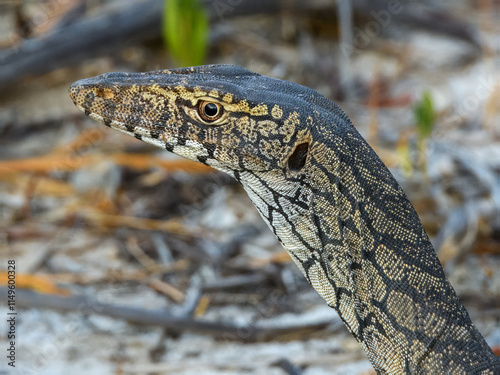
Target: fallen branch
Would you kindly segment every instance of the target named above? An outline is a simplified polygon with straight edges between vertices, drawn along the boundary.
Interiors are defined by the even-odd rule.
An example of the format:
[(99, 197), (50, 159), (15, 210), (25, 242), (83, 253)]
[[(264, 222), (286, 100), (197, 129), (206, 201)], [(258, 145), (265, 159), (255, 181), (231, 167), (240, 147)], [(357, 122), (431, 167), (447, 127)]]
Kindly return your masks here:
[[(0, 89), (28, 75), (40, 75), (62, 67), (78, 63), (88, 58), (106, 55), (138, 42), (161, 37), (161, 27), (163, 7), (163, 0), (146, 0), (128, 4), (113, 10), (103, 10), (99, 15), (77, 20), (65, 27), (61, 27), (48, 34), (21, 43), (10, 49), (0, 52)], [(310, 11), (332, 12), (332, 18), (335, 14), (335, 3), (317, 0), (305, 2), (298, 0), (241, 0), (233, 3), (219, 0), (205, 0), (204, 4), (212, 21), (218, 21), (239, 16), (266, 13), (274, 14), (288, 8), (300, 14)], [(443, 10), (420, 7), (405, 7), (397, 14), (392, 15), (391, 19), (399, 23), (408, 24), (434, 32), (466, 40), (476, 45), (480, 43), (476, 31), (470, 24), (446, 14)], [(354, 0), (353, 5), (354, 12), (374, 21), (374, 13), (387, 11), (387, 2), (379, 0), (368, 2), (364, 0)]]
[[(81, 296), (62, 297), (57, 295), (36, 293), (30, 290), (16, 289), (16, 308), (46, 308), (64, 312), (78, 312), (82, 314), (91, 314), (102, 315), (125, 320), (132, 324), (151, 326), (159, 326), (180, 331), (187, 331), (213, 335), (230, 340), (238, 340), (246, 342), (266, 341), (290, 335), (303, 335), (332, 326), (335, 330), (341, 327), (340, 319), (329, 317), (312, 323), (300, 324), (290, 324), (286, 326), (272, 326), (266, 327), (254, 325), (245, 325), (198, 320), (190, 317), (182, 317), (169, 315), (165, 310), (152, 310), (100, 303), (93, 299)], [(7, 295), (7, 287), (0, 287), (0, 294)]]

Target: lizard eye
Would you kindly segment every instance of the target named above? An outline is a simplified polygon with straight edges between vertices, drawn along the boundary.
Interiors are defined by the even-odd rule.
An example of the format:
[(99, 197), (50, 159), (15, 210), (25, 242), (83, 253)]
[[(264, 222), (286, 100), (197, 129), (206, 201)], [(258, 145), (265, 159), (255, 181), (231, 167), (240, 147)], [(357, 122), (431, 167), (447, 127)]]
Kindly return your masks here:
[(223, 108), (220, 104), (212, 102), (205, 101), (201, 101), (199, 105), (198, 110), (200, 117), (204, 120), (208, 122), (213, 122), (217, 120), (222, 117), (223, 113)]

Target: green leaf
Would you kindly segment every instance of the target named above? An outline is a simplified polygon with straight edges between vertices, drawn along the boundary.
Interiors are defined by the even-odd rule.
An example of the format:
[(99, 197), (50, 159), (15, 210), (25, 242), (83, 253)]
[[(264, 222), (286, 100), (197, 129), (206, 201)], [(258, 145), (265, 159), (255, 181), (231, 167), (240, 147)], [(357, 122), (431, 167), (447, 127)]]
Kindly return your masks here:
[(427, 142), (431, 135), (436, 119), (436, 115), (431, 95), (429, 91), (425, 91), (422, 95), (422, 99), (414, 106), (414, 113), (418, 135), (417, 144), (417, 158), (416, 162), (418, 167), (422, 172), (426, 172), (427, 168), (426, 155)]
[(434, 106), (431, 95), (429, 91), (425, 91), (422, 95), (422, 98), (417, 104), (414, 108), (414, 112), (418, 134), (420, 139), (425, 139), (429, 138), (432, 132), (435, 123), (436, 117)]
[(208, 16), (200, 0), (165, 0), (163, 19), (163, 36), (169, 51), (176, 63), (181, 66), (203, 65), (206, 54), (209, 29)]

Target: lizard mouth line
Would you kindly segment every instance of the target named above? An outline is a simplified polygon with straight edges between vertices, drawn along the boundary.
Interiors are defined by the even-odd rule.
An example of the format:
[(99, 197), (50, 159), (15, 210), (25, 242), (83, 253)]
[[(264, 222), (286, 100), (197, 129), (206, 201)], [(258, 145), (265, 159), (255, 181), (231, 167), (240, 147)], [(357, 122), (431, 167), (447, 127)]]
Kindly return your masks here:
[[(179, 142), (180, 137), (175, 133), (174, 129), (164, 127), (164, 131), (154, 133), (152, 130), (145, 127), (134, 125), (117, 120), (107, 119), (101, 115), (91, 111), (80, 105), (75, 106), (92, 119), (109, 127), (153, 145), (170, 151), (176, 154), (192, 160), (200, 162), (204, 158), (205, 164), (210, 165), (217, 160), (210, 157), (205, 147), (199, 142), (191, 140), (187, 140), (181, 144)], [(219, 169), (223, 170), (227, 173), (231, 173), (228, 169), (221, 166), (213, 166)]]
[[(107, 119), (97, 113), (91, 112), (87, 109), (79, 105), (76, 107), (86, 114), (92, 119), (109, 127), (115, 129), (128, 135), (130, 135), (138, 139), (162, 148), (168, 148), (166, 143), (169, 143), (160, 136), (154, 135), (152, 131), (143, 127), (131, 125), (120, 121)], [(174, 136), (172, 136), (172, 140), (176, 140)]]

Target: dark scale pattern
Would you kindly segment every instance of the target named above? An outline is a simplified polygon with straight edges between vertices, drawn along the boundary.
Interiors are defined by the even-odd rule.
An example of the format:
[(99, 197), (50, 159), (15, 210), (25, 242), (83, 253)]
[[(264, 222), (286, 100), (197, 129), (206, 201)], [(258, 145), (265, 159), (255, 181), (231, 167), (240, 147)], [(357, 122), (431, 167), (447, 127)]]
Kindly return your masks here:
[[(409, 373), (414, 374), (500, 374), (500, 364), (472, 322), (445, 276), (442, 268), (413, 208), (389, 171), (352, 125), (347, 117), (334, 103), (308, 88), (289, 82), (268, 78), (235, 66), (215, 65), (144, 73), (110, 73), (77, 82), (70, 87), (70, 95), (78, 108), (97, 121), (190, 159), (198, 161), (230, 174), (241, 182), (260, 213), (312, 285), (331, 307), (336, 309), (350, 331), (363, 346), (377, 372), (385, 374)], [(211, 102), (221, 107), (222, 115), (214, 121), (205, 121), (198, 112), (201, 104)]]

